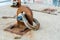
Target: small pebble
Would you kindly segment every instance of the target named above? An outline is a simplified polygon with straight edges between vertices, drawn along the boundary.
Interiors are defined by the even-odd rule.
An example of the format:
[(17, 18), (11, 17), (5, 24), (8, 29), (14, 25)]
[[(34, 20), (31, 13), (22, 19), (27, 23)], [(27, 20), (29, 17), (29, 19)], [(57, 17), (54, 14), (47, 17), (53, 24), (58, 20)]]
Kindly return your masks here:
[(21, 37), (16, 37), (13, 39), (21, 39)]

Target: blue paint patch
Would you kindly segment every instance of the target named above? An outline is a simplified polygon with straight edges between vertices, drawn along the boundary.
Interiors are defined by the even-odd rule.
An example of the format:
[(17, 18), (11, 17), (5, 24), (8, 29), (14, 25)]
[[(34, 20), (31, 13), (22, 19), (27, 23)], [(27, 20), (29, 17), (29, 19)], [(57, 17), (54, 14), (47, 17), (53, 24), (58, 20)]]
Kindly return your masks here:
[(17, 19), (18, 21), (22, 20), (22, 16), (18, 16)]
[(60, 6), (60, 0), (53, 0), (53, 5), (56, 6)]
[(53, 0), (53, 5), (56, 6), (57, 6), (57, 4), (58, 0)]

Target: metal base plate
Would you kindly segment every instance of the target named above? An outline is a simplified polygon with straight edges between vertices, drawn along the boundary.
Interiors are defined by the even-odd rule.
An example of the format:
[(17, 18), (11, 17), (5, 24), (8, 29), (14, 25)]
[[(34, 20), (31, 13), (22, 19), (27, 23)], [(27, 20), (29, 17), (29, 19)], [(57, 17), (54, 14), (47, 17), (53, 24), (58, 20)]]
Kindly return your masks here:
[(11, 29), (12, 26), (9, 26), (11, 27), (7, 27), (7, 28), (3, 30), (8, 31), (10, 31), (8, 32), (14, 33), (18, 35), (23, 35), (27, 33), (27, 32), (31, 30), (29, 29), (28, 28), (24, 30), (21, 28), (15, 27)]

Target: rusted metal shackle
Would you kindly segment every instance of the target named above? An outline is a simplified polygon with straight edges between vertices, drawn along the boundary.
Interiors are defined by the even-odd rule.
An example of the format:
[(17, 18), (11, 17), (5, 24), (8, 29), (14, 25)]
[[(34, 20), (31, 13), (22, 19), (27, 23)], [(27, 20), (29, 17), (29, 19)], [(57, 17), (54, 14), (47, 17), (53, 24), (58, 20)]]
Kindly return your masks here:
[(21, 0), (13, 0), (13, 5), (10, 6), (13, 7), (17, 7), (17, 8), (21, 6)]
[[(26, 26), (27, 24), (29, 29), (38, 30), (40, 26), (40, 23), (34, 18), (33, 17), (33, 13), (32, 12), (28, 7), (24, 6), (20, 6), (17, 11), (17, 17), (20, 13), (25, 12), (26, 18), (28, 19), (25, 19), (29, 22), (24, 22), (25, 26)], [(20, 22), (17, 20), (18, 25), (20, 25)], [(36, 25), (34, 25), (35, 22)], [(23, 18), (24, 18), (24, 17), (23, 16)]]

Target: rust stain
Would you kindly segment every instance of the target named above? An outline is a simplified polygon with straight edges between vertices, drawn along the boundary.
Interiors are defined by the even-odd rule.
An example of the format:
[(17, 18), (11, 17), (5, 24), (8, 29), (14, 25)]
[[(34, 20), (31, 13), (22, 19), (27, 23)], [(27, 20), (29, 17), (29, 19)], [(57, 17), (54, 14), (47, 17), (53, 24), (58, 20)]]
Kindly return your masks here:
[(31, 40), (33, 40), (33, 32), (31, 31), (30, 30), (28, 34), (26, 34), (26, 38), (27, 37)]
[(10, 17), (4, 16), (1, 18), (5, 19), (12, 18), (16, 18), (14, 17)]

